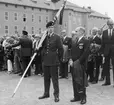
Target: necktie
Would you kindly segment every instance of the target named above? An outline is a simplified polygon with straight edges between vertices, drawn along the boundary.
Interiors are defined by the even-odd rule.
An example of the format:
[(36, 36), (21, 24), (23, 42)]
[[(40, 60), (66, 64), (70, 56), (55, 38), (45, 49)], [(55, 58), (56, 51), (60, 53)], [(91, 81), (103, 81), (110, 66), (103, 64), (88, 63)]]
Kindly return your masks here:
[(74, 38), (73, 37), (72, 41), (74, 44), (78, 42), (78, 37)]
[(111, 39), (111, 28), (109, 32), (109, 36)]
[(46, 35), (48, 36), (48, 39), (50, 39), (50, 34)]

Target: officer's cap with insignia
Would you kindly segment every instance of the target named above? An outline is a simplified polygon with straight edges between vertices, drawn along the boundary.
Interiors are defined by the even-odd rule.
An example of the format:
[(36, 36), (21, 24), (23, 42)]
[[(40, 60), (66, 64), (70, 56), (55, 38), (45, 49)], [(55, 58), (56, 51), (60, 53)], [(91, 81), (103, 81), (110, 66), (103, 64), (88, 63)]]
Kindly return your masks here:
[(53, 21), (49, 21), (46, 25), (46, 28), (50, 28), (48, 27), (54, 26), (54, 22)]
[(24, 30), (22, 32), (23, 35), (28, 35), (28, 32)]

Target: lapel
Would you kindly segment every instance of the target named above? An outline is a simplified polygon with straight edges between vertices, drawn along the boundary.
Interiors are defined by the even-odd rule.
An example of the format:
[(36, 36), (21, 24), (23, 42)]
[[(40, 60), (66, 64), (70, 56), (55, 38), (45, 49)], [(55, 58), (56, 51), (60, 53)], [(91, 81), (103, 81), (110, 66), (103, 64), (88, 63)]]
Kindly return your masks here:
[(114, 35), (114, 28), (112, 31), (112, 38)]
[(83, 43), (84, 37), (84, 36), (77, 42), (78, 46), (80, 43)]

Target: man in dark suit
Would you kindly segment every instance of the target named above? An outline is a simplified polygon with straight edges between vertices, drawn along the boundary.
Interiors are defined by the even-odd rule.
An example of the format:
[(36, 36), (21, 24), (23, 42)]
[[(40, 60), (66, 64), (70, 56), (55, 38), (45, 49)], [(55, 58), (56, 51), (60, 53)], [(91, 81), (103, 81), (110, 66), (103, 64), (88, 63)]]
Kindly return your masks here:
[[(32, 54), (32, 41), (28, 36), (28, 32), (26, 31), (22, 31), (23, 36), (19, 39), (19, 42), (11, 46), (8, 46), (8, 48), (10, 48), (15, 47), (20, 45), (21, 47), (20, 52), (20, 56), (22, 68), (22, 73), (19, 75), (23, 75), (23, 74), (25, 70), (28, 65), (28, 64), (30, 61)], [(30, 67), (25, 76), (26, 77), (31, 75), (31, 72)]]
[(60, 63), (61, 63), (60, 66), (60, 78), (64, 78), (68, 79), (68, 68), (69, 54), (69, 50), (70, 50), (68, 46), (70, 42), (71, 38), (66, 35), (66, 30), (63, 30), (61, 35), (62, 35), (63, 49), (64, 49), (63, 56)]
[[(85, 37), (85, 28), (83, 27), (77, 27), (75, 31), (76, 33), (72, 38), (71, 52), (71, 56), (69, 62), (72, 67), (71, 71), (72, 75), (73, 89), (74, 93), (74, 97), (71, 101), (71, 102), (80, 101), (81, 101), (81, 104), (85, 104), (86, 102), (86, 86), (84, 85), (85, 83), (84, 84), (85, 79), (88, 79), (85, 77), (86, 65), (86, 60), (89, 54), (89, 42)], [(75, 70), (73, 66), (75, 66), (75, 64), (81, 65), (82, 70), (83, 68), (82, 76), (83, 74), (82, 84), (79, 84), (77, 81), (77, 79), (75, 79)]]
[(103, 86), (106, 86), (111, 84), (110, 79), (110, 60), (111, 58), (113, 69), (113, 82), (114, 80), (114, 36), (113, 21), (110, 19), (107, 21), (108, 29), (103, 31), (102, 40), (102, 50), (105, 58), (104, 67), (105, 65), (104, 70), (106, 78), (105, 83), (104, 82)]
[(95, 62), (95, 67), (93, 68), (97, 68), (95, 70), (95, 74), (94, 81), (92, 83), (94, 84), (98, 82), (99, 78), (100, 68), (101, 63), (102, 65), (102, 57), (100, 52), (101, 44), (101, 38), (98, 34), (98, 28), (97, 30), (97, 34), (94, 36), (92, 41), (93, 45), (94, 47), (95, 45), (95, 52), (93, 52), (94, 54), (95, 60), (94, 64)]
[(48, 98), (50, 95), (49, 90), (50, 92), (50, 80), (52, 77), (52, 81), (54, 90), (54, 101), (57, 102), (59, 101), (59, 91), (58, 76), (58, 70), (59, 62), (62, 57), (63, 53), (63, 48), (61, 40), (59, 36), (54, 33), (54, 25), (53, 21), (49, 21), (51, 22), (48, 22), (46, 26), (47, 30), (47, 36), (42, 45), (43, 49), (43, 56), (42, 60), (43, 58), (44, 72), (44, 92), (43, 96), (39, 97), (39, 99), (41, 99)]
[[(91, 50), (90, 51), (90, 52), (87, 63), (87, 78), (89, 75), (89, 82), (94, 82), (94, 77), (95, 79), (94, 74), (95, 69), (94, 71), (95, 59), (95, 53), (94, 55), (93, 51), (95, 48), (93, 50), (93, 46)], [(91, 43), (90, 47), (91, 45), (92, 47), (95, 42), (96, 41), (93, 41), (97, 34), (98, 29), (99, 28), (95, 27), (91, 30), (91, 35), (89, 39), (89, 40)]]

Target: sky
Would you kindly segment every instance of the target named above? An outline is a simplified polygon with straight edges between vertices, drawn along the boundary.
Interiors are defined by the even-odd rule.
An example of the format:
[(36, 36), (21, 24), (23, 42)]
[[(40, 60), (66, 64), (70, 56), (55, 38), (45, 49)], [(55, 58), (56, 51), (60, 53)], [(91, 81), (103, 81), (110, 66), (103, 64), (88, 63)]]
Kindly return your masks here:
[(91, 10), (92, 9), (103, 14), (107, 13), (110, 18), (114, 21), (114, 3), (113, 5), (114, 0), (67, 0), (77, 5), (82, 7), (85, 6), (86, 7), (91, 6)]

